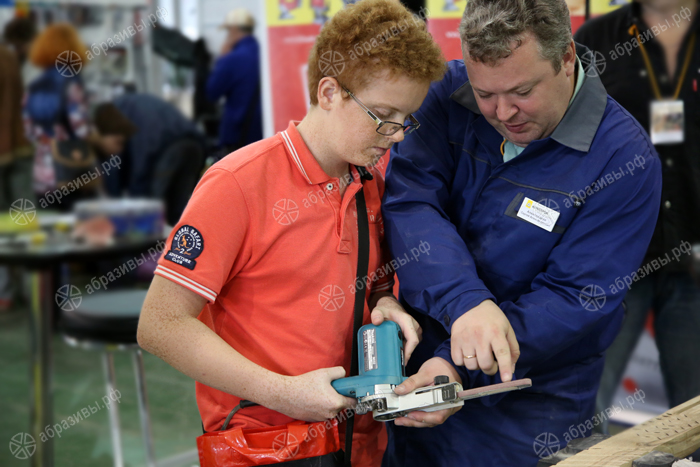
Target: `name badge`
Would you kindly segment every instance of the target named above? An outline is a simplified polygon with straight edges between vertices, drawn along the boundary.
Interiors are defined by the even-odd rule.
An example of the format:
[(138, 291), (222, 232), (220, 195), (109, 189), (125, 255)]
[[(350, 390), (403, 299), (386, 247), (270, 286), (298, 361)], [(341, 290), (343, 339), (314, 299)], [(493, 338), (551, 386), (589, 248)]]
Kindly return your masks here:
[(653, 144), (675, 144), (684, 142), (684, 102), (681, 100), (656, 100), (651, 102), (650, 109), (651, 114), (650, 123), (650, 136)]
[(549, 232), (551, 232), (557, 221), (560, 213), (529, 198), (525, 197), (521, 206), (516, 216), (527, 221)]

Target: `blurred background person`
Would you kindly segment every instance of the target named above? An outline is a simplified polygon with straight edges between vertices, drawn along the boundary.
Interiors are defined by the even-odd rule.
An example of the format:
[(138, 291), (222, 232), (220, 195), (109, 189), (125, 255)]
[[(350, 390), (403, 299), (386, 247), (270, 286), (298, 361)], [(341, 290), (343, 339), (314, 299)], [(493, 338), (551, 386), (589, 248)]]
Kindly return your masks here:
[[(601, 79), (610, 95), (636, 118), (651, 136), (663, 164), (663, 190), (658, 221), (644, 264), (669, 255), (683, 242), (700, 243), (700, 108), (698, 81), (700, 74), (700, 45), (697, 40), (700, 22), (696, 16), (698, 9), (698, 0), (643, 0), (630, 3), (610, 13), (586, 22), (576, 33), (574, 40), (605, 56), (597, 63), (592, 63), (587, 73), (600, 73)], [(660, 355), (660, 366), (670, 406), (674, 407), (700, 394), (700, 372), (694, 370), (700, 350), (700, 288), (690, 275), (690, 257), (684, 254), (679, 261), (672, 261), (632, 284), (626, 297), (627, 311), (622, 330), (606, 354), (606, 360), (597, 402), (598, 413), (610, 407), (630, 357), (643, 331), (649, 310), (654, 310), (655, 339)], [(685, 124), (677, 132), (675, 141), (662, 142), (649, 122), (665, 118), (663, 100), (682, 101)], [(631, 53), (618, 53), (622, 46), (635, 41)], [(607, 433), (608, 426), (606, 418), (600, 429)], [(659, 25), (672, 25), (662, 31)]]
[(0, 210), (6, 211), (12, 203), (18, 199), (26, 199), (36, 203), (35, 196), (31, 189), (32, 163), (33, 148), (25, 136), (23, 127), (21, 102), (22, 96), (22, 86), (19, 66), (14, 54), (6, 47), (0, 44)]
[[(41, 194), (57, 186), (56, 168), (61, 165), (70, 164), (71, 159), (77, 163), (88, 158), (85, 145), (81, 143), (89, 133), (88, 106), (83, 84), (79, 74), (86, 62), (86, 48), (74, 27), (66, 22), (48, 26), (42, 31), (31, 46), (29, 58), (32, 63), (44, 71), (30, 83), (24, 105), (26, 132), (35, 147), (33, 187), (36, 193)], [(69, 154), (59, 154), (59, 143), (68, 141), (74, 143)], [(80, 157), (75, 157), (75, 151), (81, 153)]]
[[(25, 199), (36, 205), (36, 200), (31, 187), (33, 149), (24, 134), (21, 107), (22, 85), (18, 60), (10, 49), (0, 43), (0, 212), (8, 212), (12, 203), (19, 201), (22, 207)], [(9, 268), (0, 266), (0, 312), (9, 310), (12, 306), (12, 290), (9, 277)]]
[(245, 9), (236, 9), (229, 12), (222, 27), (227, 30), (227, 36), (222, 46), (220, 54), (208, 79), (206, 89), (209, 101), (218, 101), (221, 97), (225, 98), (224, 111), (220, 126), (219, 137), (220, 152), (222, 156), (251, 143), (262, 139), (262, 124), (260, 70), (260, 56), (258, 43), (253, 34), (255, 23), (254, 17)]
[(5, 26), (3, 35), (7, 45), (15, 52), (20, 68), (23, 82), (25, 86), (35, 79), (42, 71), (32, 64), (28, 59), (31, 46), (37, 34), (35, 23), (30, 17), (15, 17)]
[(121, 156), (121, 168), (103, 176), (105, 193), (112, 197), (120, 197), (127, 194), (131, 197), (150, 197), (164, 201), (168, 225), (176, 224), (198, 180), (204, 164), (205, 146), (204, 134), (173, 105), (153, 95), (141, 93), (121, 95), (111, 103), (101, 104), (95, 109), (94, 118), (95, 131), (90, 139), (100, 161), (108, 160), (115, 153)]

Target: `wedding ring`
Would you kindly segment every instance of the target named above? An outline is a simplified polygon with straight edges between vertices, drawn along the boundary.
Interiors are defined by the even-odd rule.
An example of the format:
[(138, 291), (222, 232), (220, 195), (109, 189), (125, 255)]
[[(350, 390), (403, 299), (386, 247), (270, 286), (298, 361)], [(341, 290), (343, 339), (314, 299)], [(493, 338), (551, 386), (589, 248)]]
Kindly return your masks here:
[(470, 355), (468, 356), (464, 356), (465, 359), (476, 358), (476, 356), (474, 355)]

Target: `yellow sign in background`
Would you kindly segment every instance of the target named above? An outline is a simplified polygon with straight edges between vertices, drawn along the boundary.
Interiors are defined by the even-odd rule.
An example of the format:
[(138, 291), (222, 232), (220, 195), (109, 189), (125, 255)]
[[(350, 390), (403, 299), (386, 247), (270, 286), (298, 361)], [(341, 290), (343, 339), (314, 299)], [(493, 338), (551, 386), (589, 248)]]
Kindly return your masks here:
[(347, 3), (355, 3), (351, 1), (337, 0), (266, 0), (266, 4), (267, 20), (268, 26), (275, 26), (321, 24), (327, 19), (331, 17), (338, 11), (344, 8)]
[(461, 18), (464, 10), (466, 6), (467, 0), (426, 0), (426, 6), (428, 19)]
[(629, 0), (590, 0), (590, 16), (596, 16), (608, 13), (616, 9), (625, 4), (629, 3)]

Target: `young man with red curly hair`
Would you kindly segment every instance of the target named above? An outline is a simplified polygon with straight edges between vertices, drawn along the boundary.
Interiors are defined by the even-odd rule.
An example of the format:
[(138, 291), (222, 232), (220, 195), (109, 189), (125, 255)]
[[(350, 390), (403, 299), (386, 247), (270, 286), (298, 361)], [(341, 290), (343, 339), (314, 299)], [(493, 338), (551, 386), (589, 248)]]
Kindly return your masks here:
[(88, 103), (80, 72), (87, 62), (86, 49), (76, 29), (68, 23), (56, 23), (45, 28), (34, 41), (30, 49), (29, 58), (32, 64), (42, 69), (42, 73), (29, 84), (24, 103), (25, 127), (29, 138), (35, 147), (33, 174), (33, 189), (38, 195), (57, 187), (57, 180), (52, 147), (53, 143), (84, 138), (89, 134)]
[[(420, 124), (410, 115), (419, 108), (432, 82), (441, 79), (445, 71), (444, 59), (422, 22), (395, 0), (365, 0), (337, 13), (323, 28), (310, 55), (308, 72), (311, 107), (302, 122), (292, 122), (286, 130), (228, 155), (205, 173), (167, 243), (169, 248), (161, 258), (142, 311), (138, 332), (138, 344), (197, 381), (197, 400), (206, 431), (219, 430), (229, 412), (244, 398), (261, 405), (238, 412), (229, 426), (251, 428), (281, 425), (297, 420), (313, 422), (331, 419), (355, 403), (335, 391), (330, 382), (348, 375), (353, 334), (353, 308), (358, 250), (358, 214), (354, 195), (362, 189), (366, 200), (370, 234), (369, 285), (366, 289), (363, 323), (398, 322), (406, 339), (406, 359), (420, 340), (420, 329), (392, 295), (393, 275), (377, 274), (390, 259), (384, 246), (380, 202), (384, 189), (382, 174), (372, 167), (388, 149)], [(366, 414), (355, 419), (352, 465), (379, 465), (387, 438), (380, 424)], [(456, 376), (454, 368), (442, 359), (434, 359), (430, 371)], [(446, 419), (452, 412), (435, 415)]]

